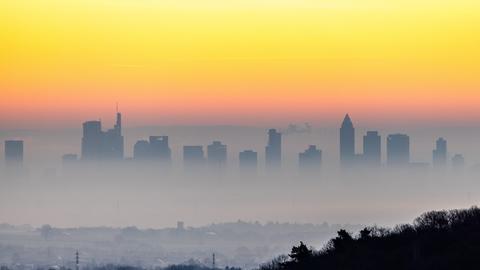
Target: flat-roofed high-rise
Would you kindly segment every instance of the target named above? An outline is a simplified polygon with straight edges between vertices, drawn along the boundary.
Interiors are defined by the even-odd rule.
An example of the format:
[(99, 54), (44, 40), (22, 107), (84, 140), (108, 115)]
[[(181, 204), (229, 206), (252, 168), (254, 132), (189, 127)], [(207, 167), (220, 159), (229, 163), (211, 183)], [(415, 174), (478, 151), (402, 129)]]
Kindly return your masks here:
[(282, 153), (281, 148), (282, 138), (282, 134), (275, 129), (270, 129), (268, 132), (268, 141), (267, 145), (265, 149), (265, 153), (266, 165), (267, 169), (280, 168), (281, 166), (281, 162), (282, 158), (281, 155)]
[(366, 135), (363, 138), (363, 153), (362, 160), (366, 166), (380, 166), (381, 164), (381, 138), (378, 132), (376, 131), (367, 131)]
[(410, 145), (409, 136), (405, 134), (392, 134), (387, 137), (387, 164), (390, 166), (407, 166), (410, 162)]
[(4, 144), (5, 160), (6, 165), (8, 166), (17, 165), (21, 165), (23, 164), (24, 156), (24, 144), (22, 140), (6, 140)]

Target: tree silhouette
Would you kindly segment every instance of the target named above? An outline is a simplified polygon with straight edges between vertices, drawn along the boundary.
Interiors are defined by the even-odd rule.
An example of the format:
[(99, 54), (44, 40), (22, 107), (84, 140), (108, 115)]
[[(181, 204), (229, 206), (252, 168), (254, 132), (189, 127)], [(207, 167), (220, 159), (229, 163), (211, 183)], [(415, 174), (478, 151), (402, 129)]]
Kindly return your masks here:
[(317, 252), (310, 249), (301, 241), (299, 246), (294, 246), (290, 255), (290, 260), (279, 263), (274, 261), (261, 267), (262, 270), (325, 269), (340, 269), (344, 270), (355, 269), (390, 269), (394, 270), (401, 269), (478, 269), (480, 262), (480, 215), (480, 209), (474, 207), (465, 210), (435, 211), (425, 213), (414, 220), (413, 225), (405, 224), (389, 229), (378, 227), (367, 227), (360, 231), (356, 238), (344, 230), (340, 230), (335, 238), (331, 239), (323, 249)]
[(299, 263), (303, 262), (307, 260), (313, 256), (313, 252), (301, 241), (299, 246), (295, 246), (293, 247), (289, 256), (294, 262), (299, 262)]

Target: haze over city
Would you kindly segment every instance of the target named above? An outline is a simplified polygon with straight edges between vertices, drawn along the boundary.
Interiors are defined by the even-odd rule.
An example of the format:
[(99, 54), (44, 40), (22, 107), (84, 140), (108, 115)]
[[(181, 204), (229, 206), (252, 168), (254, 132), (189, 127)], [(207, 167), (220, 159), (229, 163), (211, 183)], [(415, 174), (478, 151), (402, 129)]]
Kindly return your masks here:
[(416, 218), (427, 211), (471, 207), (480, 200), (480, 75), (480, 2), (465, 0), (449, 1), (311, 0), (168, 0), (158, 1), (110, 0), (21, 0), (0, 2), (0, 264), (1, 270), (23, 270), (58, 269), (95, 270), (99, 267), (136, 266), (139, 270), (160, 268), (183, 263), (215, 269), (230, 266), (252, 269), (292, 250), (289, 258), (296, 263), (295, 249), (310, 253), (303, 240), (317, 250), (336, 246), (328, 239), (365, 240), (364, 236), (387, 237), (381, 229), (363, 230), (356, 239), (355, 233), (375, 225), (410, 230), (397, 225), (411, 223), (414, 229), (422, 228)]
[[(4, 157), (3, 184), (10, 188), (4, 189), (4, 217), (9, 216), (17, 224), (29, 223), (33, 224), (56, 223), (60, 226), (97, 226), (101, 225), (157, 227), (171, 225), (176, 220), (187, 220), (191, 224), (201, 225), (216, 222), (244, 219), (253, 221), (324, 222), (324, 215), (331, 215), (331, 208), (343, 203), (345, 208), (329, 218), (335, 222), (348, 223), (381, 222), (391, 224), (403, 221), (428, 207), (445, 205), (445, 198), (425, 201), (426, 205), (408, 203), (403, 199), (422, 200), (436, 192), (453, 199), (447, 203), (471, 204), (478, 195), (470, 187), (479, 170), (475, 129), (455, 128), (415, 128), (406, 132), (357, 128), (349, 114), (345, 114), (337, 129), (317, 128), (307, 124), (291, 124), (283, 129), (234, 126), (164, 126), (126, 129), (121, 112), (116, 112), (114, 127), (105, 127), (100, 120), (83, 121), (82, 130), (62, 131), (11, 131), (3, 145)], [(377, 196), (393, 196), (383, 203), (398, 208), (397, 212), (385, 213), (383, 207), (370, 205), (373, 194)], [(32, 206), (43, 196), (52, 197), (40, 216)], [(91, 203), (112, 213), (100, 217), (83, 206)], [(93, 190), (100, 191), (97, 203), (83, 201), (81, 194), (94, 195)], [(119, 219), (120, 203), (135, 197), (135, 203), (121, 203), (122, 207), (134, 207)], [(266, 208), (251, 211), (250, 204), (256, 200)], [(30, 190), (32, 198), (20, 199), (14, 191), (23, 193)], [(71, 212), (74, 216), (68, 219), (55, 215), (59, 212)], [(81, 196), (61, 199), (69, 191)], [(365, 207), (362, 214), (351, 212), (360, 205)], [(229, 201), (236, 210), (224, 208)], [(172, 217), (163, 219), (166, 208)], [(132, 224), (130, 216), (141, 214)], [(70, 205), (74, 204), (76, 209), (73, 213)], [(147, 213), (153, 210), (156, 214), (152, 216)], [(452, 185), (459, 191), (453, 192)], [(283, 211), (286, 205), (290, 211)]]

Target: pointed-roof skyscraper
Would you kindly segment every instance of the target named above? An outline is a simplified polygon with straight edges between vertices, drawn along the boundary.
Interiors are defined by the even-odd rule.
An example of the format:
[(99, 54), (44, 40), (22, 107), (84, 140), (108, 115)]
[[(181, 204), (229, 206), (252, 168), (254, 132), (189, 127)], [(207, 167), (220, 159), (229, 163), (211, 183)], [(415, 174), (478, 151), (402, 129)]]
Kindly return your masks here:
[(340, 130), (340, 162), (342, 168), (349, 167), (353, 164), (355, 157), (355, 130), (349, 114), (346, 114), (342, 123)]

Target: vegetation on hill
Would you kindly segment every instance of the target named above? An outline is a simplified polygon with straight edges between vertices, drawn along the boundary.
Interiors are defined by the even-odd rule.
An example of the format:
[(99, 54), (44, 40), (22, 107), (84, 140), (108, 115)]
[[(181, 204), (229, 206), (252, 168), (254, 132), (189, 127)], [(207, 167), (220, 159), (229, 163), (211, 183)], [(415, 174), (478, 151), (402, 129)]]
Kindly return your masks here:
[(476, 207), (464, 210), (434, 211), (425, 213), (414, 220), (413, 224), (399, 225), (392, 229), (373, 227), (366, 227), (355, 236), (344, 230), (340, 230), (335, 238), (331, 239), (323, 249), (316, 251), (308, 247), (302, 242), (297, 246), (293, 247), (289, 256), (281, 256), (268, 263), (261, 266), (260, 270), (325, 269), (391, 269), (478, 269), (480, 265), (480, 209)]

